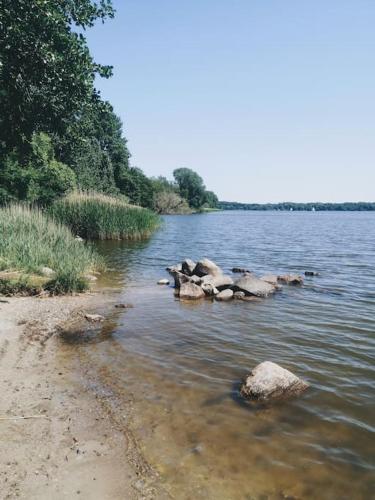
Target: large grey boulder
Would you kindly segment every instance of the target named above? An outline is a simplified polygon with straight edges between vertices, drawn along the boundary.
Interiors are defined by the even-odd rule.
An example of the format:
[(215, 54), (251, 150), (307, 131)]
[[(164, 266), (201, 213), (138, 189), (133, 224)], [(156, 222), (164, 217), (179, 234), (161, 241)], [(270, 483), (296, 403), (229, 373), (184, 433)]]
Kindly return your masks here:
[(287, 274), (285, 275), (279, 275), (278, 277), (278, 281), (286, 284), (297, 285), (303, 284), (303, 280), (304, 281), (302, 276), (297, 274)]
[(245, 275), (240, 278), (234, 282), (232, 289), (235, 291), (243, 291), (247, 295), (253, 295), (259, 297), (265, 297), (275, 292), (275, 286), (272, 285), (252, 275)]
[(220, 291), (233, 285), (233, 280), (230, 276), (222, 274), (218, 274), (214, 275), (209, 274), (201, 278), (201, 285), (208, 284), (209, 284), (216, 288)]
[(291, 372), (283, 368), (277, 364), (269, 361), (265, 361), (256, 366), (245, 379), (241, 387), (240, 392), (244, 398), (259, 401), (266, 401), (274, 399), (286, 398), (300, 394), (308, 388), (309, 384), (299, 378)]
[(183, 283), (180, 288), (180, 292), (179, 295), (180, 299), (191, 300), (201, 299), (201, 298), (205, 297), (205, 294), (201, 287), (193, 283), (189, 282), (185, 283)]
[(190, 259), (185, 259), (182, 263), (182, 272), (187, 275), (190, 276), (191, 276), (194, 274), (194, 270), (196, 266), (196, 263)]
[(197, 263), (193, 273), (194, 274), (201, 277), (207, 275), (215, 275), (222, 274), (222, 270), (215, 263), (210, 260), (205, 258), (201, 260)]
[(225, 289), (218, 293), (215, 297), (216, 300), (221, 301), (228, 301), (232, 299), (234, 294), (233, 290), (229, 289)]

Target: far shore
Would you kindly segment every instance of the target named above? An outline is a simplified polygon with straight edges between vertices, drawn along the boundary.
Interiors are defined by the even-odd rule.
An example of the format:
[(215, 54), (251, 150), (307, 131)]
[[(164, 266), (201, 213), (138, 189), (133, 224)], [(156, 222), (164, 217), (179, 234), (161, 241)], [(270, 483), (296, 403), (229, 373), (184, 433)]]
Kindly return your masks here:
[(84, 498), (92, 500), (146, 498), (166, 498), (158, 489), (157, 476), (143, 458), (138, 446), (126, 424), (119, 426), (101, 400), (101, 394), (86, 381), (83, 368), (81, 373), (73, 366), (70, 358), (64, 354), (58, 333), (73, 322), (82, 328), (89, 327), (84, 314), (93, 312), (105, 315), (115, 304), (116, 294), (102, 292), (81, 295), (53, 297), (0, 297), (0, 363), (2, 374), (0, 409), (1, 444), (0, 451), (0, 489), (2, 498), (24, 498), (37, 500)]

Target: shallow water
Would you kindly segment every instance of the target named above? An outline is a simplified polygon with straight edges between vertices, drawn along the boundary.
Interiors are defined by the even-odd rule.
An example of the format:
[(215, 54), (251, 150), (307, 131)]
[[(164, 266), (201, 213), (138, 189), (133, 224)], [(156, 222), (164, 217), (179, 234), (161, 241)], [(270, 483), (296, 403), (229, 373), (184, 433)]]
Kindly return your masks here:
[[(83, 347), (97, 369), (113, 380), (119, 399), (130, 393), (134, 396), (133, 429), (149, 462), (160, 472), (165, 488), (176, 498), (244, 499), (303, 498), (371, 498), (374, 490), (374, 459), (375, 251), (375, 213), (222, 212), (202, 215), (165, 217), (165, 224), (149, 241), (128, 243), (103, 243), (98, 247), (109, 259), (113, 268), (102, 280), (121, 289), (119, 300), (133, 303), (134, 308), (115, 312), (111, 334), (95, 345), (89, 343)], [(173, 288), (156, 286), (157, 279), (165, 276), (165, 267), (187, 257), (197, 259), (205, 255), (227, 270), (234, 266), (245, 267), (258, 274), (319, 270), (320, 276), (305, 279), (304, 287), (285, 287), (273, 297), (256, 302), (215, 302), (183, 303), (174, 297)], [(241, 376), (263, 360), (273, 360), (311, 382), (311, 387), (302, 397), (263, 408), (243, 404), (237, 397), (237, 386)]]

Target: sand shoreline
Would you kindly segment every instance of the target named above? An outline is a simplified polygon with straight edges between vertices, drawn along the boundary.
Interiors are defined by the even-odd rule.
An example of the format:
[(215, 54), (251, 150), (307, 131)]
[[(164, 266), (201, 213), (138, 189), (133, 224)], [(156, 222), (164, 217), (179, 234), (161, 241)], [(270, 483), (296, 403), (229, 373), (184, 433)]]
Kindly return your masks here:
[(37, 298), (2, 298), (0, 304), (0, 357), (1, 381), (0, 420), (0, 490), (4, 499), (20, 498), (35, 499), (69, 499), (73, 498), (98, 499), (167, 498), (158, 484), (158, 477), (143, 457), (126, 421), (130, 410), (124, 408), (119, 419), (111, 406), (109, 394), (102, 394), (101, 388), (95, 387), (95, 383), (86, 379), (84, 366), (74, 366), (71, 358), (63, 349), (57, 333), (69, 325), (83, 323), (83, 311), (104, 313), (114, 305), (116, 298), (110, 294), (95, 293), (71, 297)]

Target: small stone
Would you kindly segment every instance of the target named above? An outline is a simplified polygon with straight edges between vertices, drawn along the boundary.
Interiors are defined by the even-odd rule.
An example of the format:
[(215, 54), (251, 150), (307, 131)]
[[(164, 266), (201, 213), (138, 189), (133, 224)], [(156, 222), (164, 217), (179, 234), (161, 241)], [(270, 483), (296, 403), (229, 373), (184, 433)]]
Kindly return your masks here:
[(170, 283), (170, 281), (169, 280), (164, 278), (165, 279), (161, 279), (156, 283), (159, 285), (169, 285)]
[(56, 272), (52, 269), (48, 267), (42, 267), (40, 270), (40, 271), (43, 276), (50, 277), (54, 275), (55, 273)]
[(102, 316), (98, 314), (88, 314), (87, 312), (84, 316), (87, 321), (92, 322), (100, 322), (104, 320), (105, 318)]
[(234, 293), (233, 298), (238, 300), (242, 300), (244, 299), (246, 295), (245, 292), (241, 291), (237, 291), (235, 292)]
[(121, 303), (115, 305), (115, 308), (120, 308), (125, 309), (131, 308), (135, 307), (131, 304)]
[(305, 271), (305, 276), (310, 276), (308, 277), (317, 276), (320, 274), (318, 272), (314, 271)]

